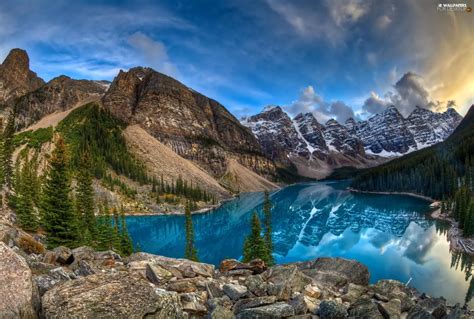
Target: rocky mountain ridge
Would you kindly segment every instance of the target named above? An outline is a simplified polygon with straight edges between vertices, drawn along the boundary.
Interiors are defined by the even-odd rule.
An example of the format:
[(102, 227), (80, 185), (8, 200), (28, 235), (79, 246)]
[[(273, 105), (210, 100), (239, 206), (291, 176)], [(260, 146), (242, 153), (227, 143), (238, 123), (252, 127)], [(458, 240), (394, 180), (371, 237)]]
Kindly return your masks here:
[(275, 161), (296, 164), (300, 174), (312, 177), (323, 177), (329, 173), (331, 168), (346, 166), (366, 167), (373, 166), (385, 161), (390, 157), (402, 155), (440, 142), (447, 138), (463, 119), (452, 107), (443, 113), (437, 113), (418, 107), (405, 119), (394, 106), (390, 106), (384, 111), (364, 121), (355, 121), (352, 117), (342, 124), (333, 119), (328, 120), (324, 125), (319, 123), (312, 113), (298, 114), (292, 119), (280, 106), (271, 106), (266, 108), (259, 114), (243, 119), (242, 124), (250, 128), (258, 140), (266, 154)]
[(240, 124), (238, 120), (219, 103), (191, 89), (174, 79), (149, 68), (136, 67), (131, 69), (127, 72), (121, 70), (102, 99), (103, 106), (115, 116), (129, 125), (138, 125), (148, 132), (152, 136), (171, 148), (179, 155), (194, 162), (215, 177), (221, 179), (229, 176), (228, 166), (229, 160), (234, 159), (247, 168), (263, 176), (271, 176), (275, 174), (275, 169), (273, 163), (265, 157), (258, 142), (249, 130)]

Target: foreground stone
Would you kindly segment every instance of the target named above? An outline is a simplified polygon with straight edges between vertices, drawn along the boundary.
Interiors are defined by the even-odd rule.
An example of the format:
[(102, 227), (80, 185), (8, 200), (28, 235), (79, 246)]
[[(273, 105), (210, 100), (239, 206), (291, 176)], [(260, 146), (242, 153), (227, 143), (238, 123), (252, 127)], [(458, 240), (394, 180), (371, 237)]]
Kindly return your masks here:
[(177, 293), (167, 291), (154, 287), (142, 277), (125, 272), (93, 275), (75, 280), (64, 282), (47, 291), (42, 300), (42, 313), (47, 318), (71, 318), (79, 316), (85, 318), (142, 318), (146, 316), (150, 318), (183, 318), (183, 313)]
[(0, 318), (37, 318), (35, 307), (38, 302), (36, 294), (36, 289), (33, 285), (31, 272), (26, 261), (0, 240)]

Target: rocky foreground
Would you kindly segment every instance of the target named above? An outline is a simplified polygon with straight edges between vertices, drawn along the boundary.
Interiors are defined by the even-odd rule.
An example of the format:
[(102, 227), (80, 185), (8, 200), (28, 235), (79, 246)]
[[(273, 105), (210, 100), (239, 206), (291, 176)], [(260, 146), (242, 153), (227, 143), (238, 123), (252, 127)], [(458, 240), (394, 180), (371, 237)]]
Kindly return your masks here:
[(113, 251), (98, 252), (89, 247), (81, 247), (71, 250), (61, 246), (52, 251), (45, 250), (40, 242), (22, 231), (0, 224), (0, 318), (214, 318), (434, 318), (474, 318), (467, 307), (449, 306), (443, 298), (431, 298), (394, 280), (382, 280), (370, 286), (368, 268), (357, 261), (338, 258), (319, 258), (311, 261), (275, 266), (268, 268), (259, 259), (247, 264), (234, 260), (224, 260), (218, 270), (212, 265), (138, 252), (124, 259)]

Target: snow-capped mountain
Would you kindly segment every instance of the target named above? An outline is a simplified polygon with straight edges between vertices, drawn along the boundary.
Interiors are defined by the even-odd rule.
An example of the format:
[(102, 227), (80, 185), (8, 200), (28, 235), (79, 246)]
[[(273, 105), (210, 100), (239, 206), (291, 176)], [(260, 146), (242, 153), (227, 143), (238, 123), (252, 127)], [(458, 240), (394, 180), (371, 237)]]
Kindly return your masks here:
[(364, 121), (357, 121), (351, 118), (342, 124), (333, 119), (328, 120), (324, 125), (318, 122), (312, 113), (299, 114), (292, 118), (278, 106), (268, 106), (261, 113), (244, 119), (242, 124), (250, 128), (267, 155), (274, 160), (283, 163), (296, 165), (300, 174), (312, 177), (323, 177), (329, 174), (336, 167), (347, 166), (366, 167), (376, 165), (394, 156), (399, 156), (440, 142), (447, 138), (463, 118), (452, 108), (443, 113), (436, 113), (426, 109), (418, 107), (406, 118), (401, 115), (395, 106), (390, 106), (384, 111)]

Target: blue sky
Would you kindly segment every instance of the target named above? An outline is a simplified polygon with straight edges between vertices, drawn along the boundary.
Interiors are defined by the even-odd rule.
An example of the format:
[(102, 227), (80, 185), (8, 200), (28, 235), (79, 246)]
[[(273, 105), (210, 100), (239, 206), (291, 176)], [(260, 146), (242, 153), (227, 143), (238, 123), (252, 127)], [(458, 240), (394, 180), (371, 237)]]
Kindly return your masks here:
[(466, 12), (438, 12), (436, 1), (427, 0), (373, 1), (352, 0), (290, 1), (267, 0), (263, 1), (105, 1), (6, 1), (0, 2), (0, 57), (4, 57), (12, 47), (21, 47), (29, 52), (32, 69), (47, 80), (62, 74), (77, 78), (112, 80), (119, 70), (139, 65), (151, 67), (176, 78), (188, 86), (219, 101), (237, 116), (254, 114), (270, 103), (281, 105), (293, 115), (301, 111), (312, 111), (322, 123), (330, 117), (343, 121), (350, 116), (362, 118), (381, 111), (388, 104), (394, 104), (406, 115), (417, 105), (442, 111), (453, 100), (458, 110), (464, 114), (468, 104), (473, 102), (474, 83), (473, 40), (473, 15)]

